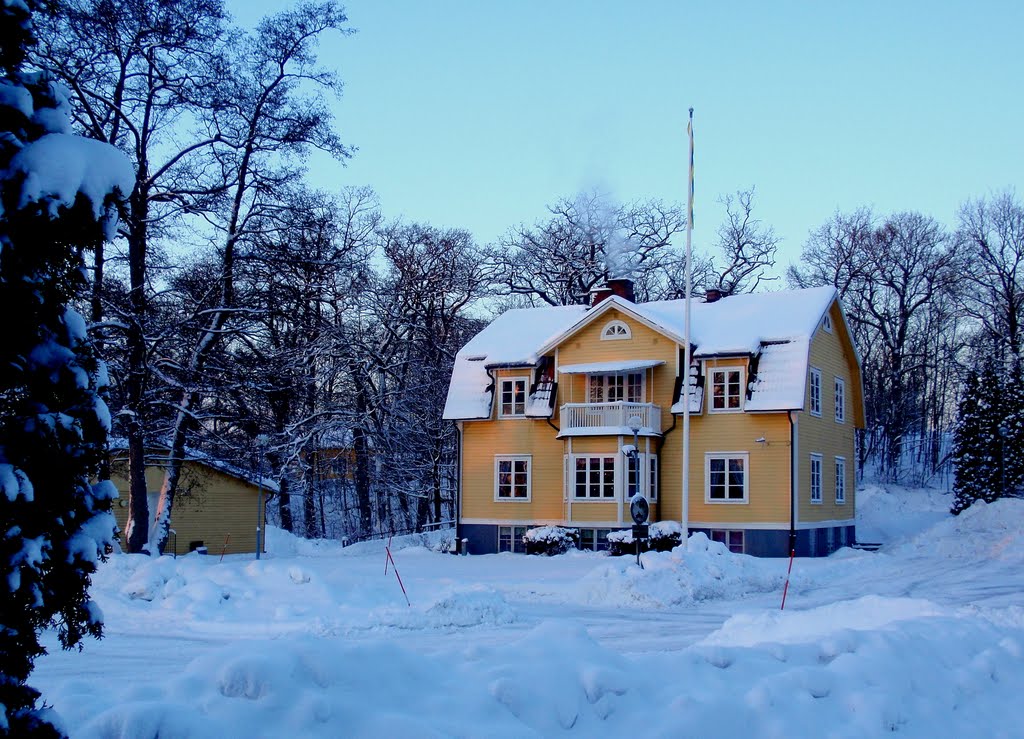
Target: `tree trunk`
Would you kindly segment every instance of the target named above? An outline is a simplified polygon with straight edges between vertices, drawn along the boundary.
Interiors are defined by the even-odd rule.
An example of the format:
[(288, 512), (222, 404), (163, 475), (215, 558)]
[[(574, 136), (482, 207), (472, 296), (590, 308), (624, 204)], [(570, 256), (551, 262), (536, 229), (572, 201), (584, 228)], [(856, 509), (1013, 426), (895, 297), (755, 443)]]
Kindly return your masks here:
[[(146, 252), (148, 204), (148, 194), (137, 186), (130, 199), (129, 234), (128, 238), (131, 322), (126, 337), (128, 352), (125, 382), (126, 410), (131, 417), (126, 425), (129, 460), (129, 515), (126, 533), (129, 553), (139, 553), (145, 551), (149, 533), (149, 518), (147, 488), (145, 473), (145, 423), (144, 400), (148, 367), (145, 331), (147, 309), (146, 288)], [(139, 167), (138, 182), (142, 183), (149, 174), (143, 161)]]

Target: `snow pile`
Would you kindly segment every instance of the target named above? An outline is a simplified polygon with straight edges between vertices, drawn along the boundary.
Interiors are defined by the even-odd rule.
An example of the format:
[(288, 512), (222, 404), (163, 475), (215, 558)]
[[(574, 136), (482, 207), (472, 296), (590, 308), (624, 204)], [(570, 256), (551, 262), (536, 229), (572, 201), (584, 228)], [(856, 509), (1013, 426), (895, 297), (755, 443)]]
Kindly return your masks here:
[(938, 523), (951, 517), (950, 507), (952, 496), (929, 488), (913, 489), (870, 483), (857, 488), (857, 537), (859, 541), (892, 544), (912, 537)]
[[(307, 539), (273, 526), (266, 526), (266, 544), (267, 556), (275, 558), (300, 556), (310, 557), (361, 556), (373, 553), (383, 554), (389, 541), (388, 537), (353, 543), (347, 546), (341, 541), (330, 539)], [(433, 531), (395, 536), (390, 539), (390, 548), (393, 553), (410, 548), (421, 548), (438, 552), (446, 552), (451, 551), (454, 539), (454, 529), (443, 529)]]
[(652, 552), (642, 555), (644, 569), (640, 569), (632, 557), (613, 558), (583, 577), (573, 592), (574, 599), (584, 603), (631, 607), (665, 607), (689, 605), (711, 599), (733, 598), (756, 592), (781, 591), (785, 576), (785, 566), (780, 560), (762, 559), (730, 553), (724, 544), (710, 541), (704, 533), (697, 533), (690, 536), (686, 547), (678, 547), (671, 552), (662, 553)]
[[(703, 642), (675, 653), (628, 658), (598, 643), (584, 629), (570, 623), (545, 622), (506, 644), (481, 644), (449, 654), (423, 654), (382, 641), (363, 644), (309, 637), (233, 644), (213, 651), (152, 687), (126, 681), (115, 691), (82, 683), (69, 684), (56, 697), (77, 737), (144, 736), (378, 736), (437, 735), (513, 737), (637, 733), (662, 736), (876, 736), (895, 731), (914, 737), (1016, 733), (1014, 709), (1024, 676), (1024, 632), (1001, 633), (982, 620), (960, 617), (920, 601), (853, 600), (831, 608), (730, 622)], [(768, 627), (767, 639), (751, 639), (752, 629)]]
[(1024, 569), (1021, 565), (1024, 501), (1005, 500), (922, 526), (932, 508), (927, 494), (890, 488), (867, 498), (871, 508), (903, 507), (914, 522), (896, 526), (902, 541), (875, 553), (843, 550), (834, 557), (796, 560), (785, 612), (778, 607), (788, 562), (736, 555), (698, 533), (672, 552), (643, 554), (643, 571), (632, 557), (612, 558), (578, 550), (556, 558), (503, 555), (456, 557), (431, 551), (418, 536), (393, 539), (392, 548), (412, 605), (407, 604), (379, 540), (346, 547), (273, 533), (269, 558), (113, 556), (95, 575), (93, 594), (106, 615), (107, 636), (78, 655), (51, 648), (34, 677), (73, 737), (206, 736), (520, 736), (594, 735), (828, 737), (1021, 735), (1018, 704), (1024, 677)]
[(452, 591), (428, 604), (425, 608), (414, 606), (405, 609), (393, 608), (382, 611), (377, 614), (381, 625), (407, 629), (446, 629), (465, 628), (485, 625), (498, 626), (512, 624), (518, 620), (515, 612), (504, 597), (490, 588), (478, 586), (466, 590)]
[(990, 504), (978, 500), (958, 516), (947, 514), (934, 526), (912, 538), (902, 546), (903, 551), (949, 559), (980, 558), (1011, 563), (1024, 563), (1024, 501), (1017, 499), (1001, 499)]

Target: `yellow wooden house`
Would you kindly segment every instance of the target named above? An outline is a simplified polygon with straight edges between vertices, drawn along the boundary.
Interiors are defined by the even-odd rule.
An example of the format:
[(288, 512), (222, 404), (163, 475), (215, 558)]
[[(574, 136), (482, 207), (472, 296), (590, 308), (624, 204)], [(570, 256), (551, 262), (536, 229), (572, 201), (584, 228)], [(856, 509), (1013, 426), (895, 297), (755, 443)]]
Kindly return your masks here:
[[(173, 532), (164, 553), (182, 555), (203, 547), (210, 555), (255, 553), (257, 546), (257, 524), (265, 532), (267, 498), (279, 491), (277, 483), (265, 478), (261, 480), (245, 471), (192, 450), (183, 464), (179, 487), (172, 513), (171, 528)], [(124, 532), (128, 516), (128, 477), (127, 452), (115, 442), (112, 446), (111, 461), (111, 479), (119, 491), (119, 498), (115, 500), (112, 509), (119, 531)], [(152, 448), (147, 451), (146, 477), (150, 518), (154, 517), (168, 452), (164, 449)], [(264, 536), (261, 549), (265, 551)]]
[[(530, 526), (555, 525), (578, 529), (582, 548), (605, 549), (609, 532), (630, 527), (629, 499), (639, 489), (651, 503), (651, 521), (679, 521), (688, 532), (702, 531), (735, 551), (764, 556), (787, 556), (793, 541), (798, 556), (819, 556), (855, 542), (854, 430), (865, 426), (859, 357), (833, 287), (720, 297), (714, 292), (692, 302), (690, 372), (683, 372), (685, 300), (634, 303), (629, 280), (614, 280), (587, 306), (548, 307), (507, 311), (475, 337), (457, 354), (444, 415), (456, 423), (460, 433), (458, 532), (474, 554), (522, 550), (522, 536)], [(689, 485), (684, 497), (682, 458), (682, 414), (688, 401), (691, 415)], [(636, 428), (640, 454), (630, 454)]]

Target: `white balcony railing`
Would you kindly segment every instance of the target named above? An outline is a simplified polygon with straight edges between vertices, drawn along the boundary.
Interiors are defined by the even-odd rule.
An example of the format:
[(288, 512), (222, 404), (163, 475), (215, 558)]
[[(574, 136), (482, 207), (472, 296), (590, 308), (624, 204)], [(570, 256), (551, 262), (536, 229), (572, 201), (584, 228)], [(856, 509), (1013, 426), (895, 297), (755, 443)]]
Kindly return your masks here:
[(631, 434), (631, 419), (639, 418), (642, 434), (661, 433), (661, 408), (655, 404), (619, 401), (604, 403), (570, 403), (561, 406), (560, 425), (562, 434), (578, 432), (586, 433)]

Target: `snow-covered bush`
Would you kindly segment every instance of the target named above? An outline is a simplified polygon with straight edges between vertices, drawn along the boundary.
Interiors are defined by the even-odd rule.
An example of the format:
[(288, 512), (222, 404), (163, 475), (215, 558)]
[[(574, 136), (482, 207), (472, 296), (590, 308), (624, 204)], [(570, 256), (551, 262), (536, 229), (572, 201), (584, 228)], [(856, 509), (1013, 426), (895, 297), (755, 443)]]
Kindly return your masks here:
[(524, 534), (523, 539), (527, 554), (539, 554), (549, 556), (561, 554), (577, 546), (579, 535), (578, 530), (554, 526), (544, 526), (530, 529)]
[[(654, 523), (649, 526), (649, 538), (641, 542), (641, 552), (652, 551), (667, 552), (680, 545), (682, 540), (682, 532), (681, 523), (674, 521), (663, 521)], [(610, 553), (614, 556), (628, 555), (637, 553), (631, 529), (624, 529), (608, 533), (608, 537)]]

